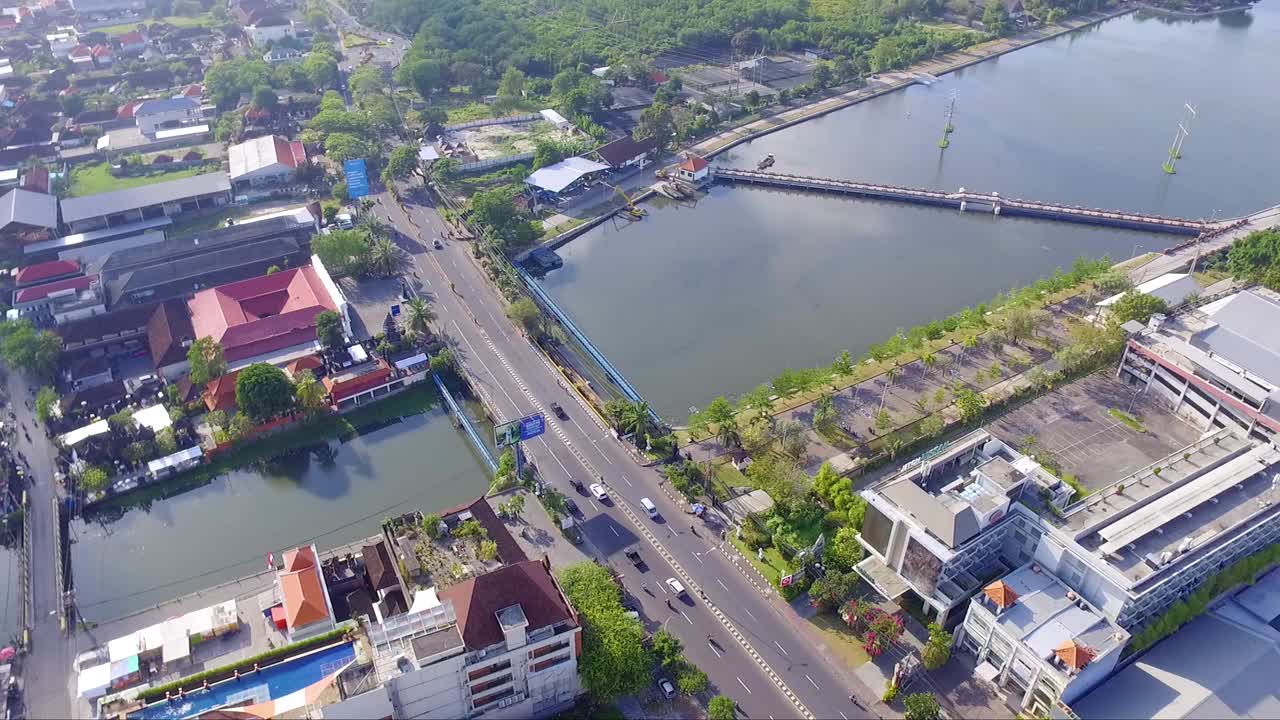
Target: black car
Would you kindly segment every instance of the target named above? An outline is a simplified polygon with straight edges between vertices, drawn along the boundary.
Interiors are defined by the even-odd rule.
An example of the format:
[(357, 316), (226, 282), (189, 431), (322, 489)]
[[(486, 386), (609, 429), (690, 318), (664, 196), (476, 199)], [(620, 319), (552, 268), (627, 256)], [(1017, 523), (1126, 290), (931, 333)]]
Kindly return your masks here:
[(563, 421), (568, 419), (568, 417), (564, 410), (558, 403), (552, 402), (550, 406), (553, 412), (557, 418)]
[(579, 515), (581, 514), (577, 504), (572, 498), (565, 498), (565, 506), (568, 512), (575, 515)]
[(583, 495), (588, 494), (585, 485), (579, 480), (575, 479), (571, 479), (570, 482), (577, 492)]

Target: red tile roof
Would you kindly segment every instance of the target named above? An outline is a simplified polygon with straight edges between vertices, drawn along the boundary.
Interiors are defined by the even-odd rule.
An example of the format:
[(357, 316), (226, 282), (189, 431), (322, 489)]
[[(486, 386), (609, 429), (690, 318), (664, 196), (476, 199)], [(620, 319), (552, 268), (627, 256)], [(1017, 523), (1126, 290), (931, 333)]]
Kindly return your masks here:
[(337, 376), (328, 376), (323, 379), (323, 384), (335, 403), (387, 383), (393, 374), (391, 369), (384, 359), (378, 359), (378, 367), (355, 377)]
[(649, 75), (650, 80), (657, 84), (662, 84), (668, 82), (669, 78), (665, 73), (660, 70), (654, 70)]
[(123, 47), (141, 44), (145, 44), (147, 41), (146, 37), (140, 31), (134, 30), (120, 36), (118, 39), (119, 44)]
[(185, 304), (179, 300), (169, 300), (159, 305), (149, 319), (147, 325), (148, 346), (153, 364), (158, 368), (181, 362), (186, 359), (187, 353), (186, 341), (194, 340), (194, 333), (189, 312)]
[(99, 58), (106, 56), (111, 56), (112, 52), (110, 48), (104, 45), (98, 45), (93, 48), (92, 53), (94, 57)]
[(45, 298), (55, 292), (71, 289), (77, 292), (87, 289), (98, 280), (99, 274), (69, 278), (53, 282), (21, 289), (16, 292), (14, 300), (15, 304), (34, 302)]
[(276, 155), (278, 161), (292, 168), (296, 168), (306, 163), (307, 157), (303, 143), (298, 141), (290, 141), (277, 137), (274, 138)]
[(679, 168), (688, 172), (698, 172), (708, 167), (709, 163), (702, 157), (694, 155), (689, 155), (679, 166)]
[(338, 310), (335, 302), (323, 285), (319, 275), (311, 265), (199, 291), (188, 303), (196, 337), (212, 337), (222, 345), (226, 360), (233, 361), (285, 348), (315, 340), (315, 317), (324, 310)]
[(69, 52), (69, 57), (74, 58), (92, 58), (92, 50), (88, 47), (84, 45), (78, 45)]
[(323, 586), (319, 574), (318, 564), (312, 547), (302, 547), (284, 552), (284, 568), (278, 575), (288, 628), (292, 630), (317, 622), (328, 620), (330, 616)]
[(315, 355), (307, 355), (291, 361), (285, 366), (286, 372), (292, 377), (296, 378), (298, 374), (305, 370), (315, 370), (323, 367), (324, 363), (322, 359)]
[(1018, 598), (1018, 594), (1002, 580), (997, 580), (984, 587), (984, 592), (997, 606), (1001, 610), (1007, 609), (1013, 605)]
[(220, 410), (227, 413), (236, 407), (236, 381), (239, 371), (237, 370), (226, 374), (209, 382), (203, 394), (204, 402), (209, 411)]
[(129, 119), (134, 118), (136, 108), (145, 101), (140, 100), (134, 100), (121, 105), (117, 112), (117, 119)]
[(49, 181), (50, 177), (48, 168), (43, 166), (38, 166), (27, 169), (22, 176), (19, 187), (35, 192), (49, 194)]
[(191, 84), (187, 86), (182, 90), (181, 95), (182, 97), (195, 98), (203, 97), (203, 85), (196, 83), (198, 84)]
[(56, 260), (31, 265), (21, 268), (16, 275), (16, 284), (21, 285), (29, 285), (42, 282), (51, 279), (80, 273), (80, 265), (74, 260)]
[(549, 565), (542, 561), (532, 560), (507, 566), (449, 587), (439, 593), (440, 599), (451, 601), (456, 614), (458, 627), (468, 650), (476, 651), (505, 641), (505, 636), (496, 618), (497, 611), (519, 604), (528, 622), (528, 632), (566, 621), (576, 626), (576, 616), (551, 576)]

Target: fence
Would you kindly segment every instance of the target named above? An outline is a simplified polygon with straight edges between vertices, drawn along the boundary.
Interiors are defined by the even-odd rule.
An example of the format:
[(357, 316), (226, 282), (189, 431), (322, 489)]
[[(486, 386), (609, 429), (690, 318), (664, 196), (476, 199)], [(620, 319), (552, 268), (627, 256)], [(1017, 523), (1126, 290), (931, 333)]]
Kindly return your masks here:
[(531, 113), (529, 114), (503, 117), (499, 118), (485, 118), (444, 126), (444, 130), (448, 132), (465, 129), (495, 125), (529, 122), (541, 119), (541, 114), (537, 113)]
[(452, 396), (437, 373), (433, 373), (432, 377), (450, 410), (459, 420), (468, 437), (480, 453), (491, 471), (496, 472), (498, 465), (492, 453), (479, 435), (471, 421)]
[(473, 173), (499, 167), (516, 164), (525, 161), (532, 160), (534, 156), (534, 152), (527, 152), (518, 154), (484, 160), (479, 160), (467, 163), (459, 164), (458, 173)]

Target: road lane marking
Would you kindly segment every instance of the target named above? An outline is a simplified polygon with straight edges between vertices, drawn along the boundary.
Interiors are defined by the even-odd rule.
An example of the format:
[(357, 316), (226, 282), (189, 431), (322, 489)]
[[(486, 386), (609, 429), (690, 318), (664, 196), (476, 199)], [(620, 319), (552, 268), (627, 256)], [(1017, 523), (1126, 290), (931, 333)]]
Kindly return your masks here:
[(685, 617), (685, 618), (691, 626), (692, 625), (694, 624), (693, 622), (686, 613), (682, 610), (679, 610), (680, 614)]
[(717, 583), (728, 592), (729, 590), (719, 578), (717, 576), (716, 581)]
[(692, 552), (693, 557), (701, 563), (699, 564), (705, 564), (704, 562), (698, 553), (694, 552)]
[(789, 657), (789, 653), (778, 643), (775, 640), (775, 645), (784, 655)]
[(599, 513), (600, 509), (596, 504), (594, 501), (589, 499), (588, 502), (590, 503), (594, 510), (598, 511)]
[(838, 711), (839, 715), (845, 720), (849, 720), (848, 716), (845, 715), (842, 711)]
[(752, 694), (752, 692), (748, 686), (744, 683), (740, 677), (736, 677), (736, 678), (742, 687), (750, 694)]
[(806, 674), (805, 675), (806, 679), (812, 684), (815, 689), (820, 691), (820, 689), (816, 682), (814, 682), (812, 678)]
[(625, 475), (620, 477), (628, 484), (628, 486), (634, 487), (634, 486), (628, 478)]
[(620, 537), (620, 534), (617, 529), (615, 525), (609, 525), (610, 528), (617, 537)]
[(754, 621), (759, 622), (757, 618), (745, 607), (742, 608)]

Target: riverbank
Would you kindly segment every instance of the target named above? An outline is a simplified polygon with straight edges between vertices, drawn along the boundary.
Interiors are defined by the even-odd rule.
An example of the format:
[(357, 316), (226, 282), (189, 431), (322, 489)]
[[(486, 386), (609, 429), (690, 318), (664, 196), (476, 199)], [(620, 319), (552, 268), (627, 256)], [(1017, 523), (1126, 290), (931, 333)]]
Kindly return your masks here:
[(1240, 5), (1199, 11), (1191, 10), (1177, 10), (1145, 4), (1141, 5), (1139, 9), (1163, 16), (1178, 19), (1191, 19), (1210, 18), (1220, 15), (1241, 12), (1252, 8), (1253, 2)]

